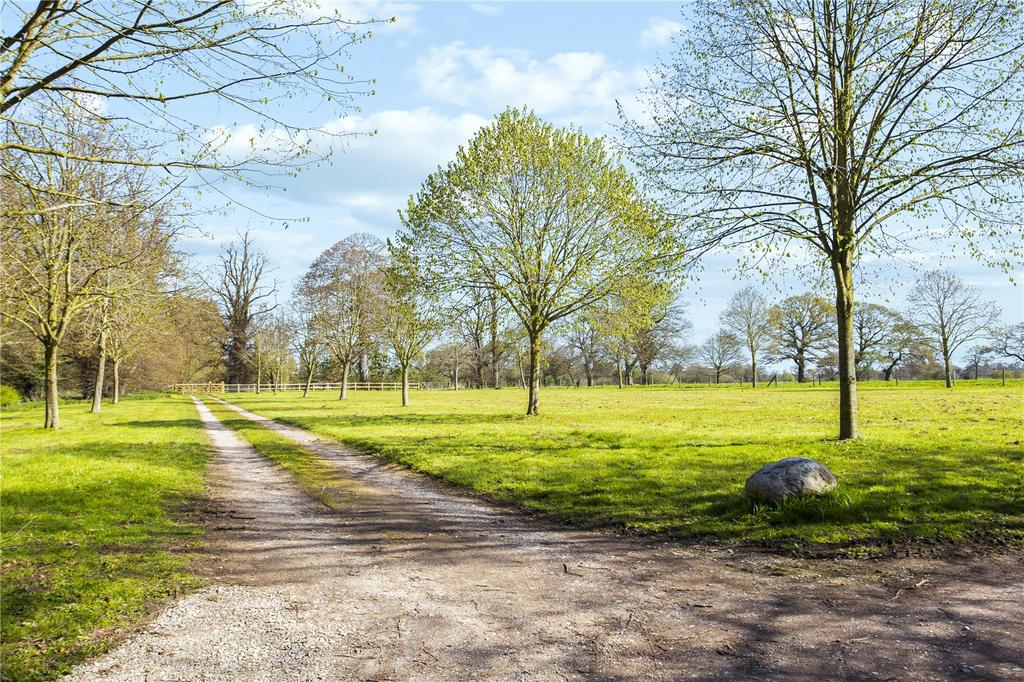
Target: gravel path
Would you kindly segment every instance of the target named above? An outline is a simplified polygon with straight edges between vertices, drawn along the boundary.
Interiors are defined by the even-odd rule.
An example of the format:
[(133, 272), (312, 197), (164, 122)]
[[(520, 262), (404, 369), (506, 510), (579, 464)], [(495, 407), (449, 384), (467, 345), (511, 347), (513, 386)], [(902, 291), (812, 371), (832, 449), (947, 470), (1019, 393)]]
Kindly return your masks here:
[(1024, 570), (1020, 553), (960, 561), (893, 560), (884, 562), (810, 561), (768, 556), (751, 551), (677, 545), (562, 528), (492, 506), (442, 485), (307, 433), (235, 408), (323, 456), (349, 484), (346, 508), (332, 511), (305, 496), (289, 475), (261, 457), (195, 401), (217, 452), (211, 494), (216, 505), (209, 562), (215, 584), (170, 605), (137, 636), (75, 672), (71, 680), (114, 680), (707, 679), (959, 679), (1024, 680)]

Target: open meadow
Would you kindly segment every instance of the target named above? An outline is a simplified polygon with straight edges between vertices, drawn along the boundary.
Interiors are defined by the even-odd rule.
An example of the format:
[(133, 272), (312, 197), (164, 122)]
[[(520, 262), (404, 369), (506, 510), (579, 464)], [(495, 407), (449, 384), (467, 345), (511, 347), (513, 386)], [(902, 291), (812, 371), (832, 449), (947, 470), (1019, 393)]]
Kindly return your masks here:
[[(222, 397), (266, 417), (289, 423), (482, 493), (495, 500), (539, 510), (573, 522), (622, 527), (676, 537), (708, 536), (727, 541), (766, 541), (797, 549), (800, 543), (861, 544), (910, 538), (975, 539), (1018, 542), (1024, 537), (1024, 383), (963, 382), (952, 392), (937, 382), (862, 382), (860, 401), (863, 437), (855, 441), (835, 441), (836, 386), (793, 385), (755, 390), (735, 385), (714, 387), (544, 389), (540, 417), (521, 416), (525, 393), (517, 389), (413, 392), (411, 405), (403, 408), (394, 392), (354, 392), (343, 402), (334, 393), (316, 392), (304, 400), (299, 393), (230, 394)], [(820, 460), (838, 476), (839, 488), (822, 498), (794, 500), (777, 507), (754, 505), (743, 495), (744, 479), (764, 464), (791, 455)]]

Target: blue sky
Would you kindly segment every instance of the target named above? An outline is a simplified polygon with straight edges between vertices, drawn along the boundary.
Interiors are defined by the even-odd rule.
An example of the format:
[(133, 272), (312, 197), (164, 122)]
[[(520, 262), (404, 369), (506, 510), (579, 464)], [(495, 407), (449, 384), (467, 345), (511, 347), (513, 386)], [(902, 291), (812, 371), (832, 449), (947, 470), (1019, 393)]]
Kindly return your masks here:
[[(330, 163), (284, 180), (276, 190), (234, 190), (238, 200), (263, 214), (309, 219), (285, 229), (239, 207), (206, 220), (202, 234), (186, 243), (202, 263), (215, 254), (221, 242), (233, 240), (236, 229), (252, 229), (259, 246), (270, 253), (283, 296), (321, 250), (355, 231), (367, 232), (385, 238), (397, 228), (396, 212), (429, 172), (450, 158), (457, 147), (505, 106), (528, 105), (554, 123), (579, 125), (590, 133), (614, 135), (617, 118), (615, 101), (636, 112), (638, 91), (647, 81), (646, 70), (669, 52), (671, 36), (681, 27), (680, 4), (671, 2), (530, 3), (524, 2), (356, 2), (325, 0), (356, 16), (397, 16), (397, 22), (375, 29), (373, 38), (352, 49), (348, 70), (357, 77), (376, 79), (375, 95), (358, 101), (362, 111), (339, 117), (337, 112), (297, 100), (290, 114), (313, 126), (378, 134), (352, 138)], [(1021, 285), (1013, 286), (1006, 275), (980, 266), (951, 248), (928, 245), (930, 251), (899, 259), (874, 259), (865, 265), (858, 298), (900, 306), (918, 267), (946, 266), (996, 299), (1009, 323), (1024, 320)], [(736, 269), (736, 254), (724, 253), (711, 257), (683, 292), (697, 341), (714, 331), (721, 308), (738, 288), (753, 282), (779, 297), (815, 286), (812, 265), (765, 279)], [(216, 111), (211, 126), (245, 125), (246, 121)]]

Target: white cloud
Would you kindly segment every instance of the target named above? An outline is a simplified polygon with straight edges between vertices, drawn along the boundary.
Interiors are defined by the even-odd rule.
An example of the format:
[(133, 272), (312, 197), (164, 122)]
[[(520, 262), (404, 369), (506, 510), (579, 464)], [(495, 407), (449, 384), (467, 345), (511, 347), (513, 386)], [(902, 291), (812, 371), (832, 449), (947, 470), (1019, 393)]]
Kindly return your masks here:
[(640, 39), (640, 43), (643, 48), (662, 47), (669, 44), (673, 36), (685, 29), (681, 22), (662, 18), (651, 19), (646, 29), (641, 34)]
[(469, 4), (470, 9), (481, 14), (490, 15), (496, 15), (502, 11), (502, 7), (500, 3), (492, 1), (486, 2), (473, 2)]
[(566, 115), (579, 124), (603, 124), (615, 118), (615, 99), (633, 94), (647, 79), (642, 69), (624, 68), (612, 62), (602, 52), (559, 52), (545, 59), (534, 58), (527, 51), (486, 47), (470, 49), (461, 40), (446, 45), (432, 48), (418, 58), (412, 73), (418, 78), (420, 93), (425, 97), (454, 105), (485, 107), (493, 114), (509, 106), (527, 105), (544, 115)]

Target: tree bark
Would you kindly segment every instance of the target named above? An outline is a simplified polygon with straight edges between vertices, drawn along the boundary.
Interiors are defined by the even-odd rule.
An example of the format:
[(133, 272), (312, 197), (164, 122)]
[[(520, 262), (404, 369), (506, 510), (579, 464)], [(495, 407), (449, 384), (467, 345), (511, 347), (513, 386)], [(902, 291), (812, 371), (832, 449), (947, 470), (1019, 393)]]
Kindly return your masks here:
[(756, 352), (751, 348), (751, 372), (752, 388), (757, 388), (757, 369)]
[(409, 369), (408, 364), (401, 364), (402, 404), (404, 406), (409, 406), (409, 388), (408, 371)]
[(113, 377), (112, 398), (112, 404), (118, 404), (120, 399), (120, 367), (121, 359), (115, 359), (112, 364)]
[(58, 344), (55, 340), (46, 340), (44, 344), (45, 384), (45, 405), (44, 428), (56, 429), (60, 427), (59, 410), (57, 391), (57, 378)]
[(491, 365), (493, 376), (493, 389), (500, 389), (500, 383), (498, 355), (498, 324), (497, 305), (496, 300), (492, 299), (491, 306), (490, 334), (491, 336), (490, 343)]
[(97, 347), (98, 351), (98, 362), (91, 409), (91, 413), (100, 413), (102, 406), (102, 399), (105, 380), (106, 354), (106, 347), (105, 332), (101, 332)]
[(585, 362), (584, 365), (586, 379), (586, 383), (588, 387), (593, 387), (593, 368), (589, 362)]
[(803, 358), (799, 358), (795, 360), (797, 367), (797, 379), (798, 383), (804, 383), (806, 379), (805, 366), (806, 362)]
[(312, 363), (310, 363), (307, 374), (303, 394), (303, 398), (307, 398), (309, 394), (311, 386), (314, 370)]
[(836, 287), (836, 310), (838, 333), (839, 394), (839, 440), (859, 438), (857, 395), (857, 385), (853, 312), (854, 297), (852, 255), (848, 253), (839, 258), (834, 258), (832, 264)]
[(540, 334), (536, 332), (529, 332), (529, 386), (527, 415), (537, 415), (539, 412), (538, 407), (539, 401), (540, 379), (540, 359), (541, 341)]
[(349, 374), (351, 361), (347, 360), (342, 363), (341, 389), (340, 390), (339, 399), (343, 400), (347, 399), (347, 381)]

